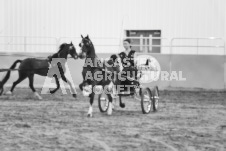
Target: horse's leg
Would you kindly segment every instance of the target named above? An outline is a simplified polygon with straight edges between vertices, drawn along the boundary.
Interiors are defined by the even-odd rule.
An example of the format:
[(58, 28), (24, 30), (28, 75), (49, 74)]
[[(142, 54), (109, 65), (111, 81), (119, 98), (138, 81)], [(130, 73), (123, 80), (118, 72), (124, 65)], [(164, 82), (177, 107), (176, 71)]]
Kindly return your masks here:
[(122, 99), (120, 94), (119, 96), (119, 105), (121, 108), (125, 108), (125, 103), (122, 103)]
[(27, 75), (22, 73), (22, 72), (19, 71), (19, 76), (18, 80), (14, 82), (12, 87), (10, 91), (6, 92), (6, 94), (11, 95), (13, 91), (17, 84), (18, 84), (26, 78), (27, 78)]
[(96, 93), (92, 92), (89, 97), (90, 97), (90, 106), (88, 111), (88, 115), (86, 116), (90, 117), (94, 116), (92, 114), (93, 110), (92, 106), (94, 99), (95, 94)]
[(84, 81), (80, 84), (79, 83), (79, 87), (81, 91), (83, 91), (83, 87)]
[(125, 103), (122, 103), (122, 97), (121, 99), (122, 95), (121, 97), (121, 92), (119, 92), (118, 87), (120, 85), (124, 85), (123, 82), (122, 82), (118, 80), (116, 84), (117, 84), (115, 88), (115, 90), (119, 97), (119, 105), (121, 108), (125, 108)]
[(63, 81), (69, 84), (71, 91), (73, 97), (76, 98), (77, 94), (75, 87), (72, 86), (72, 82), (65, 77), (65, 75), (63, 75), (62, 78)]
[(116, 87), (113, 82), (109, 82), (111, 83), (107, 85), (104, 85), (102, 86), (105, 87), (107, 86), (108, 92), (112, 93), (111, 94), (110, 97), (111, 95), (112, 103), (111, 105), (112, 107), (113, 110), (116, 103), (117, 96), (117, 92)]
[(33, 85), (34, 79), (34, 74), (32, 74), (28, 76), (29, 80), (29, 86), (33, 92), (36, 97), (38, 97), (39, 100), (43, 99), (42, 98), (36, 91)]
[(57, 89), (56, 87), (55, 89), (50, 91), (51, 94), (55, 93), (60, 87), (59, 79), (58, 78), (56, 74), (53, 75), (53, 76), (55, 79), (57, 85)]
[(108, 115), (112, 115), (112, 111), (113, 107), (112, 102), (112, 98), (111, 94), (107, 94), (109, 102), (109, 105), (107, 113)]
[(83, 91), (84, 81), (86, 75), (87, 69), (85, 68), (83, 68), (82, 74), (83, 80), (81, 84), (79, 84), (79, 87), (81, 91)]
[(116, 103), (116, 98), (112, 98), (112, 108), (113, 110), (117, 107), (115, 107)]

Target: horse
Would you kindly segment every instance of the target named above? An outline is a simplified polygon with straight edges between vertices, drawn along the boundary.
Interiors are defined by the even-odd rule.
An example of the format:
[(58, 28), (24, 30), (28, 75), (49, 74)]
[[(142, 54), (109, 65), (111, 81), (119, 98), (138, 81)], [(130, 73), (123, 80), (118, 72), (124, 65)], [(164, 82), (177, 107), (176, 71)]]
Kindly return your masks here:
[[(94, 87), (98, 85), (102, 86), (102, 88), (106, 88), (107, 85), (108, 87), (112, 81), (113, 83), (114, 78), (113, 78), (115, 74), (119, 72), (119, 66), (115, 66), (113, 60), (111, 60), (107, 61), (107, 64), (111, 66), (106, 66), (106, 62), (101, 62), (96, 55), (94, 46), (88, 35), (85, 37), (81, 36), (82, 39), (79, 45), (81, 49), (81, 52), (78, 54), (79, 58), (84, 59), (85, 57), (85, 63), (83, 67), (82, 73), (83, 81), (79, 86), (82, 91), (84, 91), (85, 87), (83, 86), (88, 85), (92, 86), (91, 87), (91, 90), (89, 95), (88, 95), (90, 99), (90, 104), (87, 117), (92, 117), (93, 115), (92, 111), (93, 113), (92, 105), (94, 101), (94, 97), (95, 95), (94, 91)], [(107, 114), (110, 115), (112, 114), (112, 97), (110, 93), (107, 93), (108, 98), (109, 102), (109, 106)], [(93, 78), (95, 75), (95, 74), (99, 73), (99, 75), (103, 75), (102, 79), (97, 79), (95, 78), (91, 79), (87, 79), (87, 76), (90, 72)], [(96, 62), (99, 62), (97, 66), (97, 64), (95, 65)], [(109, 90), (107, 89), (106, 89), (107, 91)], [(91, 65), (90, 63), (91, 61)]]
[[(23, 60), (17, 60), (13, 63), (5, 76), (1, 82), (0, 80), (0, 95), (2, 94), (4, 85), (6, 83), (10, 76), (11, 70), (15, 69), (17, 63), (20, 63), (18, 70), (19, 75), (18, 79), (14, 82), (10, 90), (11, 91), (6, 92), (7, 95), (12, 95), (13, 91), (17, 84), (18, 84), (27, 78), (29, 79), (29, 86), (33, 92), (35, 96), (39, 97), (38, 98), (38, 99), (42, 99), (42, 98), (36, 91), (33, 85), (34, 79), (34, 75), (36, 74), (42, 76), (46, 76), (51, 77), (51, 75), (54, 77), (56, 82), (57, 86), (55, 89), (50, 91), (51, 94), (55, 93), (60, 87), (59, 80), (59, 78), (62, 78), (62, 80), (69, 84), (73, 91), (72, 84), (64, 75), (65, 67), (65, 63), (69, 53), (72, 58), (77, 59), (78, 55), (74, 46), (72, 42), (70, 44), (64, 43), (60, 45), (59, 50), (58, 52), (52, 55), (45, 59), (31, 58), (27, 58)], [(53, 59), (61, 59), (65, 61), (63, 62), (57, 62), (55, 66), (51, 66), (51, 61), (53, 61)], [(76, 98), (76, 92), (72, 96)]]

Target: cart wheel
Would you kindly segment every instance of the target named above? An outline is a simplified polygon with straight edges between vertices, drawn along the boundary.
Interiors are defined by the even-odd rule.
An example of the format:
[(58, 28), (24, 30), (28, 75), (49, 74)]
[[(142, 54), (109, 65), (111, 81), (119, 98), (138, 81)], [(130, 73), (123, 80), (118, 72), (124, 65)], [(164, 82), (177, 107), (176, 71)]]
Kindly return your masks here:
[(100, 112), (106, 112), (108, 109), (109, 105), (109, 101), (107, 96), (104, 92), (100, 94), (99, 93), (98, 100), (98, 104)]
[(146, 89), (143, 89), (141, 96), (141, 107), (143, 114), (147, 114), (150, 113), (151, 110), (155, 110), (153, 108), (154, 100), (152, 96), (152, 93), (150, 89), (148, 88), (144, 88)]
[(153, 106), (153, 110), (154, 112), (157, 111), (159, 102), (159, 93), (158, 86), (155, 86), (153, 90), (153, 94), (152, 92), (153, 96), (153, 101), (154, 99), (153, 103), (154, 101)]

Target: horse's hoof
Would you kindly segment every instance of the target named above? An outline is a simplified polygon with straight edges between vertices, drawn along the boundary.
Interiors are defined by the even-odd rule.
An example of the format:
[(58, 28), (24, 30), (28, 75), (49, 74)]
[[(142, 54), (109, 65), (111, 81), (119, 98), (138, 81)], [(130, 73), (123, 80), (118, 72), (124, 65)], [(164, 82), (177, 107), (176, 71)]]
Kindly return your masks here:
[(92, 117), (92, 114), (88, 114), (87, 117)]
[(75, 98), (77, 97), (77, 94), (75, 94), (71, 95)]
[(39, 99), (37, 100), (41, 100), (44, 99), (40, 96), (38, 96), (34, 95)]
[(121, 108), (125, 108), (125, 103), (121, 103), (120, 106)]
[(8, 95), (12, 95), (12, 92), (10, 91), (8, 91), (4, 94)]
[(40, 100), (42, 100), (42, 97), (36, 92), (34, 92), (35, 97), (36, 97)]
[(112, 114), (113, 109), (110, 114), (108, 111), (107, 115), (109, 116), (113, 115)]
[(113, 109), (109, 110), (108, 108), (107, 115), (111, 116), (112, 114)]
[(56, 92), (55, 91), (49, 91), (51, 95), (52, 94)]

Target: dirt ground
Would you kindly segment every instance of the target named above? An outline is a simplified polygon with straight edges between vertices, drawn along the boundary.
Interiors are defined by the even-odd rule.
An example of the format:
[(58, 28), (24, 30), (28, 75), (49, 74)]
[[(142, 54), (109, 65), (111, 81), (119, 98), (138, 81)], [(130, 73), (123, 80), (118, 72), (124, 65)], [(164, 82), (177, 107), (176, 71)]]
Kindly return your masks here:
[(140, 102), (129, 97), (123, 99), (127, 107), (123, 109), (118, 106), (118, 101), (112, 116), (109, 116), (104, 113), (100, 113), (97, 104), (97, 99), (95, 99), (94, 108), (94, 117), (88, 119), (87, 114), (89, 104), (88, 100), (84, 98), (80, 92), (76, 101), (70, 94), (64, 95), (59, 91), (53, 95), (44, 94), (42, 101), (35, 99), (30, 89), (22, 89), (16, 88), (13, 96), (0, 96), (0, 151), (15, 150), (28, 151), (35, 150), (39, 151), (44, 150), (65, 151), (70, 150), (74, 151), (81, 150), (92, 150), (96, 151), (103, 150), (119, 150), (123, 151), (128, 150), (156, 150), (161, 151), (180, 150), (208, 150), (213, 151), (215, 150), (226, 151), (226, 94), (222, 92), (166, 91), (160, 91), (161, 98), (158, 112), (144, 115), (141, 111)]

